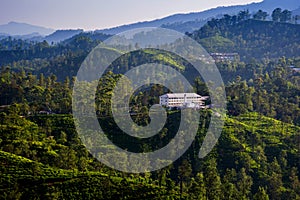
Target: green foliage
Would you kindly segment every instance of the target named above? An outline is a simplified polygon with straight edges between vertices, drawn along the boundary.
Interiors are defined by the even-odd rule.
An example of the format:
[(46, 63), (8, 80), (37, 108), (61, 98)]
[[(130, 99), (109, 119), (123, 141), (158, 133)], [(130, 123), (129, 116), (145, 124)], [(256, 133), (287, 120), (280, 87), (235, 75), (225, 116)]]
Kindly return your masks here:
[[(201, 29), (190, 34), (189, 35), (200, 43), (211, 53), (217, 52), (228, 53), (239, 53), (241, 59), (245, 61), (249, 61), (254, 58), (259, 60), (268, 59), (272, 59), (284, 56), (289, 57), (294, 57), (298, 56), (299, 49), (300, 27), (299, 25), (287, 23), (283, 23), (291, 20), (290, 11), (285, 10), (284, 13), (280, 13), (280, 18), (272, 21), (264, 21), (265, 17), (265, 13), (262, 11), (255, 14), (253, 19), (248, 19), (246, 16), (243, 21), (237, 16), (224, 15), (224, 17), (220, 19), (213, 19), (206, 24)], [(216, 39), (212, 40), (212, 38), (219, 38), (225, 38), (223, 44), (221, 43), (220, 39)], [(282, 23), (276, 22), (280, 20), (281, 22)], [(213, 42), (206, 42), (211, 41)]]
[[(1, 171), (3, 175), (1, 181), (2, 193), (5, 197), (12, 196), (26, 199), (36, 197), (41, 198), (76, 199), (86, 198), (113, 199), (120, 196), (130, 198), (145, 198), (176, 199), (180, 197), (188, 199), (198, 198), (209, 199), (249, 199), (269, 196), (273, 198), (286, 195), (293, 197), (297, 197), (299, 189), (299, 180), (297, 174), (297, 165), (299, 146), (294, 138), (299, 136), (300, 128), (289, 124), (284, 125), (288, 132), (282, 131), (282, 122), (253, 113), (226, 119), (226, 124), (216, 150), (216, 159), (210, 156), (204, 160), (199, 160), (193, 152), (197, 151), (197, 145), (193, 145), (193, 148), (189, 149), (182, 162), (175, 162), (171, 169), (178, 169), (178, 173), (173, 170), (169, 171), (165, 169), (158, 173), (158, 177), (164, 176), (159, 183), (147, 176), (141, 175), (129, 178), (119, 173), (100, 165), (87, 154), (83, 154), (84, 150), (77, 141), (74, 132), (71, 116), (54, 115), (30, 117), (35, 123), (19, 117), (7, 115), (2, 123), (12, 128), (12, 121), (24, 127), (20, 132), (24, 133), (32, 126), (36, 127), (33, 132), (26, 134), (21, 138), (12, 138), (11, 150), (7, 147), (6, 151), (11, 151), (16, 154), (0, 151)], [(24, 154), (14, 150), (16, 145), (29, 138), (37, 138), (28, 142), (29, 148), (22, 149), (32, 153)], [(79, 164), (82, 159), (89, 160), (85, 168)], [(1, 146), (9, 140), (5, 137), (1, 137), (2, 141)], [(266, 185), (268, 190), (263, 191), (258, 188)], [(201, 163), (198, 168), (190, 163)], [(34, 160), (27, 159), (14, 154), (22, 155)], [(48, 133), (54, 139), (46, 139)], [(288, 172), (293, 166), (293, 174)], [(50, 129), (43, 126), (46, 122)], [(31, 156), (34, 151), (37, 156)], [(201, 135), (201, 129), (197, 137)]]
[(0, 160), (1, 166), (0, 171), (2, 174), (0, 181), (1, 184), (0, 189), (1, 192), (0, 197), (4, 199), (6, 198), (19, 199), (101, 199), (114, 199), (118, 198), (131, 199), (139, 199), (143, 198), (150, 199), (165, 199), (169, 198), (176, 199), (176, 193), (172, 194), (163, 187), (159, 187), (150, 183), (146, 182), (146, 180), (138, 178), (121, 178), (110, 176), (106, 174), (98, 172), (82, 172), (80, 173), (73, 170), (65, 170), (50, 168), (44, 165), (25, 158), (1, 151), (0, 152)]
[(260, 187), (259, 188), (258, 192), (254, 195), (254, 200), (269, 200), (269, 197), (264, 188)]
[[(154, 172), (142, 174), (128, 174), (111, 169), (96, 160), (87, 150), (78, 137), (71, 113), (72, 88), (75, 81), (74, 77), (81, 63), (90, 50), (106, 37), (100, 34), (81, 34), (67, 41), (51, 46), (45, 42), (35, 43), (9, 39), (1, 41), (0, 62), (1, 68), (0, 77), (0, 199), (7, 199), (225, 199), (300, 199), (299, 173), (300, 147), (300, 103), (300, 77), (290, 66), (300, 69), (300, 59), (296, 57), (299, 50), (299, 25), (284, 23), (289, 21), (289, 12), (276, 9), (273, 14), (274, 21), (266, 21), (266, 13), (261, 10), (255, 13), (252, 20), (249, 11), (242, 11), (236, 16), (225, 15), (220, 19), (212, 19), (200, 30), (191, 35), (211, 52), (238, 52), (244, 62), (228, 61), (216, 63), (225, 83), (228, 113), (222, 133), (216, 146), (206, 158), (198, 159), (198, 153), (209, 125), (212, 110), (200, 110), (199, 128), (194, 142), (184, 155), (171, 165)], [(167, 111), (168, 118), (164, 128), (154, 137), (143, 139), (129, 137), (118, 128), (111, 113), (111, 100), (112, 92), (117, 82), (126, 71), (145, 63), (152, 62), (171, 66), (189, 79), (198, 95), (210, 95), (206, 85), (188, 62), (172, 54), (150, 48), (123, 55), (113, 63), (99, 81), (91, 84), (98, 84), (95, 101), (99, 123), (109, 139), (122, 148), (135, 152), (148, 152), (156, 150), (168, 144), (178, 130), (178, 122), (181, 118), (180, 110)], [(158, 96), (170, 91), (161, 85), (152, 84), (137, 91), (130, 97), (130, 113), (133, 121), (140, 125), (147, 125), (150, 121), (148, 114), (151, 106), (159, 102)], [(99, 148), (107, 153), (102, 155), (109, 159), (114, 147), (99, 144)], [(86, 95), (86, 88), (82, 84), (81, 95)], [(126, 166), (130, 159), (126, 157), (122, 165)], [(163, 164), (167, 160), (157, 160)], [(182, 87), (179, 82), (175, 87)], [(135, 167), (141, 167), (138, 162)]]
[(225, 52), (229, 50), (227, 49), (232, 49), (234, 46), (234, 42), (233, 42), (229, 39), (225, 38), (221, 36), (217, 35), (217, 36), (208, 37), (206, 38), (200, 39), (199, 43), (205, 47), (208, 52), (212, 52), (216, 49), (221, 52)]
[(266, 19), (268, 15), (268, 13), (261, 10), (258, 11), (258, 12), (253, 15), (253, 19), (262, 20), (266, 20)]

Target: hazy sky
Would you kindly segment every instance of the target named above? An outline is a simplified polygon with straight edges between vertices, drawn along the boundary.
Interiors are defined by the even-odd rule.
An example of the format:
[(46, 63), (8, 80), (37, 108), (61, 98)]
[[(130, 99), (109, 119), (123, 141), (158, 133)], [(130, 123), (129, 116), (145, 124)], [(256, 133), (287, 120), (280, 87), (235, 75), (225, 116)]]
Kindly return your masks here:
[(219, 6), (224, 6), (240, 4), (245, 4), (253, 2), (259, 2), (263, 0), (0, 0), (0, 24), (5, 24), (11, 21), (23, 22), (57, 29), (76, 28), (83, 28), (87, 30), (111, 27), (135, 22), (155, 19), (160, 18), (177, 13), (184, 13), (201, 11)]

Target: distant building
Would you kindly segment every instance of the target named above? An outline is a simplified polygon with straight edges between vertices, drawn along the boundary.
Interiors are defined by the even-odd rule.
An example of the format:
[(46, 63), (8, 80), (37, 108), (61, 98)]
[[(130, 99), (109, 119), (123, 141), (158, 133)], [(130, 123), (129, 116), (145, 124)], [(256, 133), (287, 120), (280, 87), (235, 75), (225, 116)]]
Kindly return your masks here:
[(44, 114), (47, 115), (52, 113), (50, 111), (42, 110), (37, 113), (42, 114)]
[(10, 106), (11, 105), (1, 105), (0, 108), (0, 112), (7, 111), (8, 111), (8, 110)]
[(230, 61), (234, 61), (239, 60), (239, 54), (237, 53), (212, 53), (210, 54), (215, 61), (218, 62)]
[(294, 74), (299, 74), (300, 72), (300, 68), (298, 68), (296, 67), (292, 65), (288, 67), (292, 70), (293, 75)]
[(160, 105), (170, 108), (201, 108), (205, 107), (205, 101), (210, 97), (206, 96), (201, 96), (195, 93), (174, 93), (172, 94), (165, 94), (161, 96), (160, 97)]
[(292, 68), (293, 73), (300, 73), (300, 68)]

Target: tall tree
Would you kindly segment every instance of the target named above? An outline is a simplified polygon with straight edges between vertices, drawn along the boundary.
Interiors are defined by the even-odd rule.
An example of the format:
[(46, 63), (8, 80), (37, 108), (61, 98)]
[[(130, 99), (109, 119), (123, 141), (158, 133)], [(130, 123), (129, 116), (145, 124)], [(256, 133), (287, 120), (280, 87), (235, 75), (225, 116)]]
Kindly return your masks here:
[(272, 16), (272, 20), (276, 22), (279, 22), (281, 18), (281, 14), (282, 10), (281, 8), (277, 8), (275, 9), (274, 9), (271, 16)]
[(210, 159), (207, 164), (207, 166), (205, 170), (205, 179), (206, 191), (206, 195), (207, 199), (212, 200), (218, 200), (222, 198), (222, 194), (221, 187), (222, 186), (219, 174), (217, 168), (217, 164), (215, 159)]
[(288, 10), (287, 11), (286, 9), (282, 11), (280, 19), (280, 22), (287, 22), (291, 21), (292, 17), (292, 12)]
[(206, 200), (206, 189), (204, 181), (204, 176), (202, 172), (198, 172), (200, 173), (197, 173), (196, 177), (191, 180), (191, 186), (189, 188), (190, 199), (197, 199)]
[(227, 169), (225, 174), (223, 178), (222, 185), (223, 198), (224, 200), (231, 199), (238, 199), (238, 193), (235, 183), (236, 185), (237, 179), (237, 175), (235, 169)]
[(251, 15), (250, 16), (249, 10), (243, 10), (245, 11), (240, 11), (237, 16), (238, 21), (240, 22), (246, 20), (248, 20), (249, 19)]
[(179, 175), (180, 185), (180, 191), (181, 195), (183, 194), (184, 184), (183, 186), (184, 182), (188, 182), (192, 174), (192, 167), (190, 163), (185, 159), (179, 167), (178, 171)]
[(283, 186), (282, 179), (282, 175), (274, 172), (273, 171), (270, 177), (269, 176), (268, 185), (268, 193), (270, 194), (270, 198), (276, 200), (280, 200), (281, 198), (282, 191), (281, 188)]
[(259, 187), (258, 192), (255, 194), (253, 199), (256, 200), (269, 200), (269, 196), (268, 195), (263, 187)]
[(297, 168), (295, 167), (294, 166), (291, 170), (289, 180), (290, 178), (290, 187), (298, 196), (299, 198), (300, 196), (300, 183), (299, 179), (297, 175), (298, 171), (297, 173)]
[(237, 186), (239, 193), (240, 199), (247, 199), (251, 198), (249, 196), (251, 192), (251, 187), (253, 183), (251, 176), (247, 175), (245, 168), (242, 168), (238, 175), (238, 179)]
[(268, 13), (261, 10), (260, 10), (252, 16), (254, 17), (252, 18), (259, 20), (266, 20), (266, 19), (268, 15)]

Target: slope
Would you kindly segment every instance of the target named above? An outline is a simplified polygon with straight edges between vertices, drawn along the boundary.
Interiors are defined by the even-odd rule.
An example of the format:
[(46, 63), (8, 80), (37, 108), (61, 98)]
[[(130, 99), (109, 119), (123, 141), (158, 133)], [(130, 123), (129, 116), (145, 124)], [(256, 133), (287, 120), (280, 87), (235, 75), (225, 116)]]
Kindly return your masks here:
[(42, 199), (50, 199), (54, 198), (67, 199), (84, 199), (88, 198), (93, 199), (115, 199), (121, 196), (128, 199), (137, 198), (158, 199), (157, 196), (164, 199), (169, 195), (165, 188), (159, 187), (150, 183), (146, 183), (142, 178), (121, 178), (98, 172), (79, 172), (76, 170), (65, 170), (52, 168), (42, 164), (17, 155), (2, 151), (0, 151), (0, 171), (1, 175), (0, 182), (0, 199), (31, 199), (35, 198)]
[(279, 8), (293, 10), (297, 9), (300, 5), (300, 1), (296, 0), (288, 0), (284, 1), (278, 0), (265, 0), (259, 3), (253, 3), (245, 5), (240, 5), (224, 7), (219, 7), (199, 12), (183, 14), (177, 14), (165, 17), (165, 18), (153, 20), (154, 21), (149, 21), (141, 22), (125, 25), (120, 26), (107, 29), (99, 30), (97, 31), (106, 34), (115, 34), (132, 29), (136, 28), (149, 27), (159, 27), (163, 26), (164, 27), (174, 29), (183, 32), (190, 32), (197, 28), (199, 28), (204, 24), (200, 22), (206, 21), (211, 18), (221, 16), (225, 14), (236, 14), (242, 10), (247, 10), (251, 13), (261, 9), (270, 13), (276, 8), (281, 7)]
[(27, 34), (37, 33), (41, 35), (47, 35), (53, 33), (54, 31), (53, 29), (45, 28), (40, 26), (30, 25), (32, 24), (13, 22), (9, 22), (8, 24), (0, 25), (0, 33), (3, 33), (11, 35), (29, 35)]
[[(250, 19), (238, 23), (234, 22), (234, 17), (229, 17), (218, 20), (213, 20), (199, 30), (190, 35), (199, 42), (210, 52), (235, 52), (239, 53), (242, 60), (244, 61), (253, 58), (257, 59), (270, 58), (268, 59), (278, 58), (283, 56), (288, 57), (295, 57), (299, 56), (300, 46), (300, 25), (285, 23), (280, 23), (269, 21), (262, 21)], [(227, 38), (228, 42), (223, 45), (217, 40), (221, 38)]]

